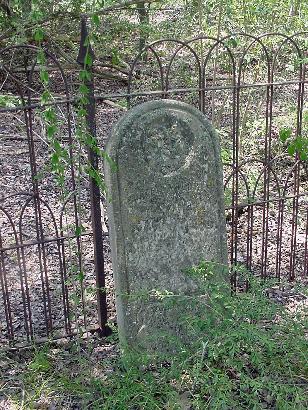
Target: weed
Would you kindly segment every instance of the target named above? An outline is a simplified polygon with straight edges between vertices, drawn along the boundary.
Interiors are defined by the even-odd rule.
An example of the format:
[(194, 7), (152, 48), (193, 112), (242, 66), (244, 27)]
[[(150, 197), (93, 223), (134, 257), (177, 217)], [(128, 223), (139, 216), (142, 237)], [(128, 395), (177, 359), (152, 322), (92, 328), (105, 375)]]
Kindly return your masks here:
[[(73, 345), (55, 349), (50, 346), (35, 350), (32, 357), (20, 375), (25, 392), (23, 408), (33, 408), (44, 400), (51, 400), (62, 408), (118, 410), (137, 409), (164, 409), (175, 410), (185, 408), (196, 409), (303, 409), (307, 408), (308, 369), (307, 362), (308, 345), (307, 336), (307, 306), (302, 304), (300, 309), (290, 309), (269, 296), (276, 283), (270, 280), (264, 281), (252, 276), (244, 269), (236, 269), (239, 276), (238, 284), (249, 282), (248, 291), (231, 291), (227, 282), (217, 281), (217, 266), (204, 261), (187, 272), (199, 282), (200, 291), (203, 296), (201, 313), (196, 316), (189, 314), (184, 318), (191, 343), (173, 357), (148, 356), (145, 352), (127, 351), (121, 356), (104, 354), (100, 357), (93, 355), (99, 346), (104, 352), (116, 346), (116, 333), (102, 344), (97, 341), (82, 343), (78, 355)], [(191, 303), (191, 299), (180, 298), (170, 292), (159, 292), (159, 301), (169, 304), (174, 295), (173, 309), (178, 303)], [(306, 288), (294, 289), (306, 301)], [(17, 396), (10, 398), (16, 403), (20, 403), (21, 399)]]

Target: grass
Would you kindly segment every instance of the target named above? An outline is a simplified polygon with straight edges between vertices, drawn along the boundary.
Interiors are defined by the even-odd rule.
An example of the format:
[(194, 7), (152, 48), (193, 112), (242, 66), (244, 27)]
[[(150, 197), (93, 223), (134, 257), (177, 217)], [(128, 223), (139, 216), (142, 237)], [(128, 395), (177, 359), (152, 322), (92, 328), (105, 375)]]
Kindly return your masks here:
[[(306, 289), (293, 289), (293, 302), (277, 303), (275, 297), (269, 297), (275, 290), (281, 293), (281, 287), (275, 287), (271, 282), (250, 278), (249, 292), (231, 293), (226, 284), (214, 282), (213, 266), (204, 262), (189, 272), (200, 281), (200, 290), (209, 297), (211, 309), (206, 309), (196, 317), (187, 317), (187, 331), (191, 332), (191, 344), (182, 349), (176, 356), (162, 359), (158, 356), (147, 356), (143, 353), (129, 351), (120, 357), (115, 334), (103, 342), (93, 338), (87, 341), (72, 342), (59, 346), (51, 344), (29, 350), (1, 354), (2, 370), (0, 389), (0, 403), (6, 403), (4, 408), (33, 409), (102, 409), (106, 410), (203, 409), (306, 409), (308, 405), (308, 328), (307, 324), (308, 313)], [(184, 298), (177, 298), (175, 303), (187, 303)], [(165, 303), (171, 303), (169, 293)]]

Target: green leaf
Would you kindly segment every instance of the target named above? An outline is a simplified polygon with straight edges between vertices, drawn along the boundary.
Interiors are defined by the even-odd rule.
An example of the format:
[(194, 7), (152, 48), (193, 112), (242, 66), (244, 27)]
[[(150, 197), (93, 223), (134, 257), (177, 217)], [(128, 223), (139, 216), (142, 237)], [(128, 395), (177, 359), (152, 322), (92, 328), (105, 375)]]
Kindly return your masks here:
[(72, 296), (71, 294), (71, 298), (74, 304), (77, 306), (79, 305), (81, 301), (79, 296), (77, 294), (73, 294)]
[(92, 17), (92, 21), (94, 25), (98, 26), (100, 23), (100, 19), (98, 15), (96, 14), (95, 13)]
[(63, 175), (60, 175), (58, 178), (57, 182), (61, 188), (62, 186), (63, 188), (65, 181), (65, 179)]
[(280, 129), (279, 136), (280, 140), (284, 143), (291, 135), (292, 134), (292, 130), (289, 128), (285, 128), (281, 130)]
[(8, 95), (0, 95), (0, 106), (3, 107), (15, 107), (20, 104), (21, 104), (20, 100), (17, 97)]
[(90, 81), (91, 79), (91, 73), (89, 71), (85, 70), (81, 70), (79, 74), (79, 76), (80, 80), (85, 81)]
[(46, 63), (46, 57), (43, 49), (39, 49), (37, 56), (37, 61), (39, 65), (42, 65)]
[(84, 84), (81, 84), (79, 87), (79, 92), (83, 95), (85, 96), (88, 95), (89, 91), (88, 87)]
[(47, 134), (49, 138), (52, 138), (56, 132), (56, 128), (57, 129), (55, 125), (48, 125), (47, 130)]
[[(43, 12), (39, 10), (32, 10), (30, 16), (31, 21), (36, 22), (40, 22), (44, 16)], [(32, 0), (33, 6), (36, 1), (34, 0)]]
[(79, 225), (81, 226), (77, 226), (75, 230), (75, 235), (78, 237), (80, 237), (83, 232), (85, 232), (85, 229), (83, 225)]
[(55, 119), (56, 118), (54, 110), (52, 108), (48, 108), (44, 113), (45, 119), (50, 122), (53, 122)]
[(40, 73), (40, 77), (41, 81), (45, 84), (48, 84), (49, 78), (48, 72), (46, 70), (42, 70)]
[(104, 151), (100, 151), (100, 156), (106, 160), (111, 168), (111, 169), (114, 173), (117, 169), (117, 165), (115, 161)]
[(294, 143), (290, 144), (288, 147), (288, 151), (289, 155), (293, 156), (294, 155), (296, 151), (296, 147)]
[(57, 153), (61, 153), (62, 149), (60, 144), (58, 140), (55, 140), (54, 143), (54, 148)]
[(85, 65), (88, 66), (92, 66), (93, 62), (93, 60), (90, 54), (88, 52), (85, 57)]
[(57, 153), (53, 153), (52, 158), (51, 156), (51, 161), (54, 166), (58, 165), (59, 163), (59, 157)]
[(80, 108), (77, 113), (78, 115), (78, 117), (85, 117), (87, 113), (87, 112), (84, 108)]
[(35, 31), (34, 36), (34, 40), (37, 42), (41, 42), (44, 38), (44, 33), (42, 29), (41, 28), (37, 28)]
[(80, 104), (83, 105), (87, 105), (89, 103), (89, 99), (86, 97), (81, 97), (79, 100)]
[(51, 97), (51, 95), (49, 91), (48, 90), (44, 90), (41, 96), (41, 102), (44, 104), (50, 101)]
[(81, 270), (77, 275), (77, 279), (80, 280), (78, 281), (82, 283), (84, 280), (85, 276), (83, 272)]
[(238, 43), (238, 42), (234, 37), (230, 37), (228, 40), (228, 45), (231, 47), (235, 47), (233, 48), (237, 47)]
[(36, 352), (36, 354), (34, 358), (30, 363), (28, 366), (29, 369), (34, 372), (38, 372), (42, 373), (46, 372), (51, 369), (51, 364), (48, 358), (46, 353), (43, 351), (38, 351), (40, 352)]

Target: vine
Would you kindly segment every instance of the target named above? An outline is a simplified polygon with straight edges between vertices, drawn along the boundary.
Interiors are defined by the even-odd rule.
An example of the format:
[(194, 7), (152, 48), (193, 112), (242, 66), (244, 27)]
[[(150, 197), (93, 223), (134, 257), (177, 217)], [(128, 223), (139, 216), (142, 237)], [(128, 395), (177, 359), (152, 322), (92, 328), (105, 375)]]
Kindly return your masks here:
[[(37, 62), (39, 66), (39, 76), (43, 90), (41, 94), (41, 103), (45, 108), (41, 115), (45, 129), (49, 155), (49, 163), (45, 170), (53, 175), (59, 189), (63, 209), (66, 213), (66, 206), (69, 195), (73, 195), (77, 212), (74, 225), (68, 223), (68, 215), (66, 214), (66, 227), (69, 231), (69, 275), (66, 285), (71, 284), (74, 292), (70, 294), (75, 307), (74, 312), (75, 323), (79, 334), (82, 330), (79, 325), (77, 307), (82, 305), (84, 327), (87, 328), (86, 322), (84, 284), (85, 275), (82, 265), (82, 242), (80, 238), (85, 231), (81, 221), (84, 210), (81, 202), (82, 190), (82, 185), (85, 179), (94, 181), (101, 192), (105, 192), (105, 184), (98, 167), (98, 159), (106, 159), (114, 168), (114, 163), (99, 146), (96, 138), (94, 125), (91, 126), (89, 119), (89, 111), (94, 108), (93, 76), (92, 72), (93, 62), (93, 54), (91, 48), (91, 36), (87, 33), (81, 41), (81, 48), (83, 59), (79, 75), (79, 81), (78, 94), (74, 112), (75, 116), (76, 129), (73, 137), (74, 142), (66, 148), (59, 136), (60, 132), (59, 121), (52, 93), (50, 89), (50, 80), (47, 68), (46, 54), (43, 47), (44, 39), (44, 32), (42, 28), (37, 28), (32, 35), (38, 45)], [(75, 180), (76, 184), (74, 192), (70, 192), (70, 185), (67, 175)], [(93, 15), (91, 19), (93, 24), (97, 26), (99, 22), (99, 15)], [(42, 178), (41, 174), (36, 178)], [(85, 28), (85, 20), (83, 23)]]

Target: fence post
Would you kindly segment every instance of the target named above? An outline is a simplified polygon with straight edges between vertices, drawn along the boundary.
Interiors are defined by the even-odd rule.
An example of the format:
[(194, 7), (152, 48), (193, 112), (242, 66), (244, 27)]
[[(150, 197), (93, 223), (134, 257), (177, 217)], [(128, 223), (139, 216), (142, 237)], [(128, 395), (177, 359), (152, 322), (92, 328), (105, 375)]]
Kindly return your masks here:
[[(107, 320), (107, 303), (105, 285), (105, 279), (103, 245), (103, 238), (100, 201), (101, 196), (100, 189), (93, 177), (89, 177), (89, 181), (91, 208), (91, 215), (93, 235), (94, 253), (94, 261), (96, 278), (97, 294), (98, 318), (101, 337), (110, 334), (110, 329), (106, 326)], [(81, 24), (81, 33), (79, 53), (76, 61), (83, 67), (85, 67), (85, 59), (87, 55), (91, 56), (92, 66), (87, 65), (87, 69), (91, 75), (89, 79), (85, 81), (88, 91), (88, 101), (85, 107), (86, 111), (86, 121), (88, 132), (96, 139), (95, 103), (94, 92), (94, 83), (92, 69), (93, 62), (95, 56), (88, 39), (88, 33), (86, 21), (86, 17), (82, 15)], [(88, 159), (92, 167), (98, 171), (98, 155), (90, 146), (88, 149)]]

